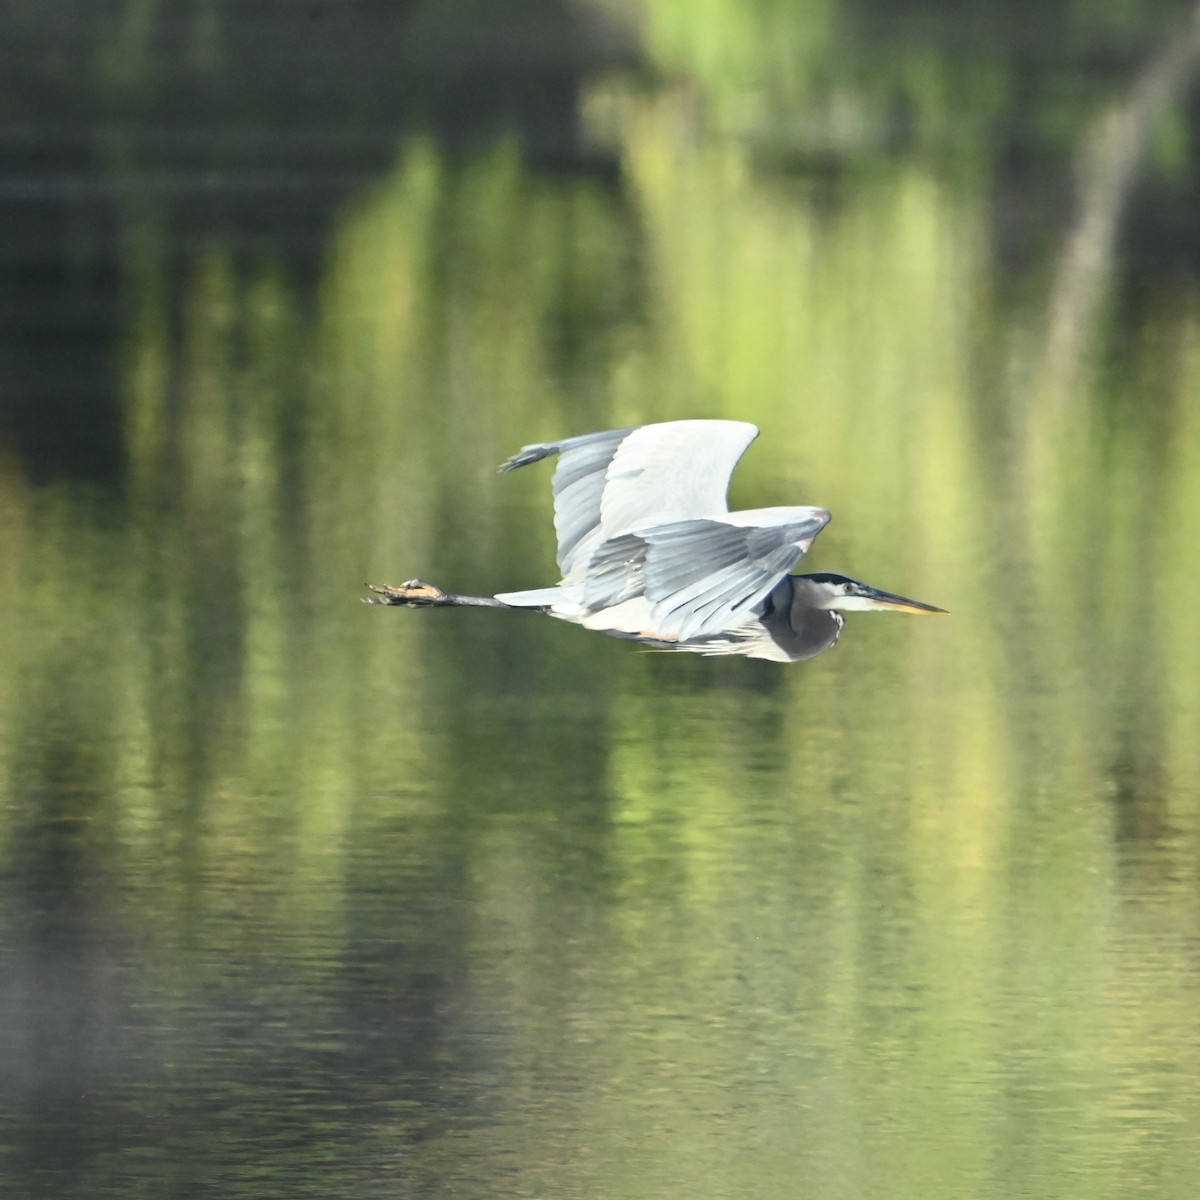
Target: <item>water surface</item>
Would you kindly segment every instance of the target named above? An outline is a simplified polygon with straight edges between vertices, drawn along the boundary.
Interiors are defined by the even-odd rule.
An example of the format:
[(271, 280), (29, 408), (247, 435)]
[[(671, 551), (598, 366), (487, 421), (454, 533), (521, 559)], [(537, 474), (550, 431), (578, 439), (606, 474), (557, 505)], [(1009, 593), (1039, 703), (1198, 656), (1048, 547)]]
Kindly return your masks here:
[[(53, 30), (20, 4), (6, 20), (21, 37), (0, 186), (0, 251), (11, 282), (0, 310), (0, 1181), (12, 1196), (1012, 1197), (1191, 1198), (1200, 1169), (1200, 634), (1190, 599), (1200, 591), (1200, 354), (1194, 68), (1183, 6), (1101, 6), (1087, 23), (1061, 5), (980, 21), (849, 4), (713, 8), (686, 21), (670, 5), (532, 5), (501, 46), (459, 5), (300, 18), (99, 9)], [(822, 503), (836, 514), (809, 561), (952, 609), (940, 620), (851, 616), (835, 651), (795, 667), (656, 654), (528, 614), (368, 609), (360, 584), (422, 577), (480, 594), (554, 581), (548, 468), (497, 477), (494, 467), (524, 442), (698, 414), (753, 420), (764, 430), (734, 481), (735, 505)]]

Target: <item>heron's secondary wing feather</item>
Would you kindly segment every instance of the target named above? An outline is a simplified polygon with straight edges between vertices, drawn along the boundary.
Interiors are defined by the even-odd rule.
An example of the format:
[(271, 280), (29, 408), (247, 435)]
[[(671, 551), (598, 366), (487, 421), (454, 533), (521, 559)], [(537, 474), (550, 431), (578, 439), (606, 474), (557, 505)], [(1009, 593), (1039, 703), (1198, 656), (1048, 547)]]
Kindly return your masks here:
[(635, 534), (625, 534), (602, 543), (589, 560), (583, 585), (583, 601), (588, 610), (595, 611), (613, 607), (625, 601), (645, 594), (644, 569), (649, 546), (645, 539)]
[(780, 509), (775, 523), (763, 525), (740, 524), (704, 519), (669, 523), (605, 541), (590, 560), (583, 596), (585, 606), (595, 612), (642, 594), (651, 605), (655, 635), (682, 641), (710, 636), (731, 626), (763, 599), (804, 554), (829, 518), (825, 509)]
[(727, 511), (726, 494), (735, 465), (759, 432), (751, 423), (718, 420), (686, 420), (592, 434), (555, 443), (526, 446), (501, 469), (514, 469), (556, 454), (560, 461), (553, 480), (559, 567), (566, 583), (584, 583), (594, 552), (602, 544), (645, 526), (658, 526), (690, 518), (719, 516)]
[(653, 604), (657, 631), (684, 641), (716, 634), (741, 618), (772, 590), (778, 581), (798, 563), (829, 517), (822, 509), (804, 515), (798, 510), (799, 519), (782, 519), (780, 524), (765, 526), (736, 526), (713, 522), (688, 522), (647, 533), (648, 548), (645, 570), (645, 596)]

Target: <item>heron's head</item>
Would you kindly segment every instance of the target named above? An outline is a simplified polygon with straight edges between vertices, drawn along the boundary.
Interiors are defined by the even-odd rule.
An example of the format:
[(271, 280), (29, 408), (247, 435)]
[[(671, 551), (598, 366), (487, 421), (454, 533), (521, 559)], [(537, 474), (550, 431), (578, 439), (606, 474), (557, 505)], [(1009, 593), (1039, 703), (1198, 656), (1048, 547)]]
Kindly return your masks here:
[(898, 595), (886, 592), (841, 575), (828, 572), (794, 577), (804, 581), (805, 600), (813, 607), (844, 612), (848, 611), (863, 612), (898, 611), (922, 614), (945, 614), (946, 610)]

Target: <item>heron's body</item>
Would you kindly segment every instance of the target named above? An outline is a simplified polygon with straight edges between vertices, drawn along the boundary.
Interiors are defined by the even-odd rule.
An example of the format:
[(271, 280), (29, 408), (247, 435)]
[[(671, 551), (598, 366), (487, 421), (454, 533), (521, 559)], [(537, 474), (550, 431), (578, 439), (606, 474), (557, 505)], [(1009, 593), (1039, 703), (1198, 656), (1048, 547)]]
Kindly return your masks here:
[(839, 575), (789, 575), (831, 516), (825, 508), (804, 506), (729, 512), (725, 499), (730, 475), (759, 430), (749, 423), (718, 420), (687, 420), (591, 434), (554, 443), (526, 446), (501, 468), (509, 471), (556, 455), (559, 461), (553, 480), (560, 583), (554, 587), (497, 594), (494, 598), (454, 596), (417, 580), (398, 588), (377, 588), (378, 603), (420, 606), (461, 604), (533, 609), (604, 633), (633, 639), (652, 648), (739, 655), (788, 662), (811, 658), (834, 645), (842, 628), (841, 610), (897, 609), (915, 612), (944, 611), (869, 587)]

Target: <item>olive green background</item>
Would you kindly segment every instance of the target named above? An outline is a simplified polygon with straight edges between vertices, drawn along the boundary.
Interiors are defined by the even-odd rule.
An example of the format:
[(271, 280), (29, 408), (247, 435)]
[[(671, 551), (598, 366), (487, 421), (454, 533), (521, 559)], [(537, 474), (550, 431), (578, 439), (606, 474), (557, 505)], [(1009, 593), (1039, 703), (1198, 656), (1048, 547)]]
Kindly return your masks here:
[[(637, 3), (189, 5), (11, 6), (0, 207), (8, 285), (0, 316), (0, 1174), (13, 1197), (1086, 1197), (1191, 1200), (1200, 1172), (1200, 211), (1194, 16), (1176, 4)], [(851, 617), (835, 651), (793, 668), (657, 654), (524, 613), (371, 610), (360, 586), (421, 576), (476, 595), (555, 581), (548, 468), (499, 477), (494, 466), (525, 442), (687, 415), (751, 419), (764, 431), (734, 478), (734, 505), (821, 503), (835, 514), (807, 562), (952, 609), (951, 618)]]

